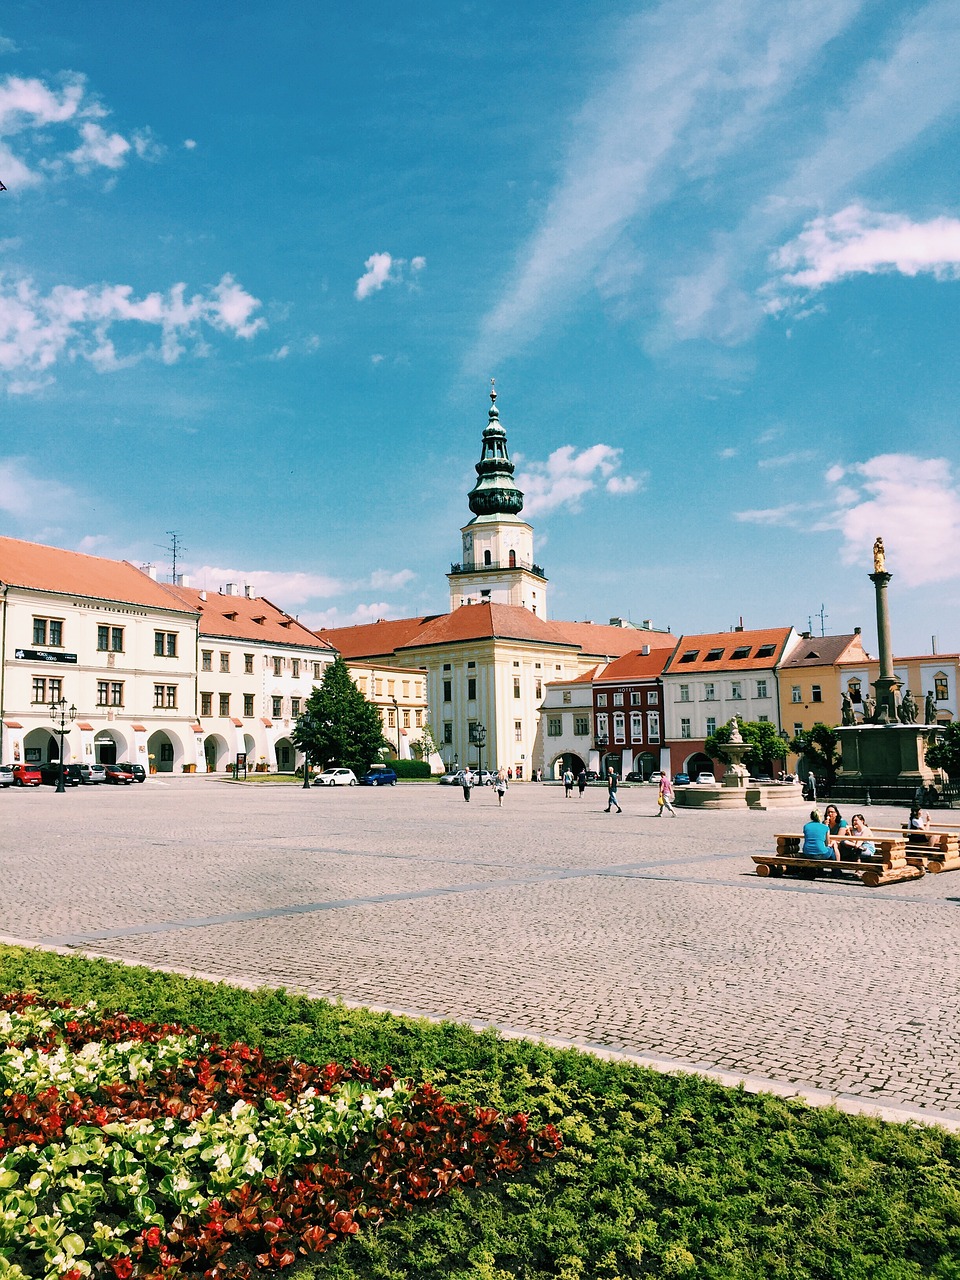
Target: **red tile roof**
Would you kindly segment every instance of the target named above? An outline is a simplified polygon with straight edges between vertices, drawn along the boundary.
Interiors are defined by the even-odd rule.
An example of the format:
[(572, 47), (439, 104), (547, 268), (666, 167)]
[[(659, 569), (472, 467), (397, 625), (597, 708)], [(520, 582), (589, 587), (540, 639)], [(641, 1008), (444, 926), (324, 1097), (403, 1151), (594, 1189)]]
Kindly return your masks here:
[(164, 589), (200, 614), (199, 636), (214, 639), (256, 640), (262, 643), (287, 645), (330, 652), (331, 646), (305, 626), (263, 597), (249, 598), (243, 595), (227, 595), (165, 584)]
[(462, 606), (450, 613), (372, 623), (348, 628), (325, 629), (318, 633), (336, 647), (346, 659), (370, 659), (380, 656), (389, 656), (401, 650), (495, 638), (580, 649), (584, 654), (616, 657), (647, 643), (659, 649), (672, 649), (676, 639), (668, 633), (648, 631), (589, 623), (544, 620), (523, 607), (487, 603)]
[(182, 600), (173, 599), (166, 588), (129, 563), (0, 536), (0, 582), (13, 586), (49, 591), (72, 596), (138, 604), (178, 612), (195, 612)]
[(613, 661), (604, 668), (599, 668), (593, 680), (597, 683), (622, 683), (634, 680), (656, 678), (661, 674), (673, 650), (661, 649), (651, 649), (650, 653), (644, 654), (638, 649)]
[[(698, 634), (681, 636), (674, 651), (664, 669), (664, 674), (678, 674), (722, 670), (750, 670), (775, 668), (793, 628), (781, 627), (759, 630)], [(772, 652), (764, 657), (756, 657), (758, 649), (772, 646)], [(742, 649), (749, 650), (742, 658), (733, 659), (733, 652)], [(707, 660), (706, 655), (717, 650), (721, 651), (715, 660)], [(684, 654), (696, 653), (690, 661), (684, 661)]]

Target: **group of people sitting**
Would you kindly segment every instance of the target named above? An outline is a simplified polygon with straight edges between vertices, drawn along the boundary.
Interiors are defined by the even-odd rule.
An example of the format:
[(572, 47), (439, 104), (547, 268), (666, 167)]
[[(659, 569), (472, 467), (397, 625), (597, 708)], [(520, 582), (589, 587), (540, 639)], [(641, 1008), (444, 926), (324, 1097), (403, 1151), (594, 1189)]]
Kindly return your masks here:
[[(848, 824), (834, 804), (828, 804), (822, 817), (816, 808), (811, 812), (809, 821), (804, 825), (801, 856), (839, 861), (845, 858), (852, 860), (871, 860), (877, 853), (874, 835), (862, 813), (855, 813)], [(915, 804), (911, 809), (907, 827), (911, 844), (927, 840), (921, 833), (930, 825), (930, 818)]]

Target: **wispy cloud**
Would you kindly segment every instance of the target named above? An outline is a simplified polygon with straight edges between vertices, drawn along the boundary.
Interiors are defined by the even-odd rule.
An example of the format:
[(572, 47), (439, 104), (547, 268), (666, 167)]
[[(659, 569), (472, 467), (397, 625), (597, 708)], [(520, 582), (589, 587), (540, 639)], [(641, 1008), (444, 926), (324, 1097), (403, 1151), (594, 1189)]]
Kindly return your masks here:
[(75, 507), (78, 501), (78, 495), (67, 486), (54, 479), (35, 474), (28, 459), (21, 457), (0, 458), (0, 512), (19, 522), (36, 518), (37, 513), (66, 508)]
[[(205, 352), (201, 334), (205, 326), (238, 338), (250, 339), (267, 325), (264, 319), (255, 315), (262, 305), (230, 275), (224, 275), (216, 286), (188, 297), (183, 282), (166, 291), (137, 298), (129, 285), (101, 285), (78, 288), (61, 284), (43, 295), (29, 279), (0, 278), (0, 372), (15, 375), (7, 389), (11, 392), (44, 382), (32, 376), (51, 369), (62, 357), (81, 357), (100, 371), (113, 371), (153, 354), (171, 365), (184, 354), (188, 341), (199, 355)], [(115, 325), (129, 325), (154, 327), (159, 333), (159, 347), (135, 348), (120, 354), (115, 345)]]
[(335, 606), (325, 611), (305, 613), (302, 618), (306, 625), (315, 630), (362, 624), (396, 616), (396, 610), (390, 603), (378, 602), (358, 604), (353, 610), (345, 611)]
[(249, 584), (257, 595), (265, 596), (282, 608), (288, 611), (311, 600), (325, 598), (343, 593), (346, 584), (328, 575), (295, 571), (275, 571), (259, 569), (243, 569), (203, 564), (187, 568), (194, 586), (204, 587), (209, 591), (219, 591), (228, 583), (237, 584), (241, 589)]
[(635, 492), (644, 482), (647, 475), (634, 476), (621, 474), (622, 450), (600, 443), (577, 452), (573, 445), (564, 445), (552, 452), (545, 462), (525, 461), (521, 472), (517, 473), (517, 482), (524, 495), (524, 512), (529, 515), (541, 514), (562, 507), (574, 512), (579, 511), (584, 497), (600, 488), (615, 496)]
[(889, 569), (903, 577), (904, 585), (914, 586), (960, 578), (960, 566), (955, 549), (960, 541), (960, 487), (950, 462), (944, 458), (927, 458), (906, 454), (884, 454), (844, 467), (832, 467), (826, 476), (835, 509), (818, 527), (839, 530), (842, 538), (841, 557), (844, 563), (872, 566), (871, 549), (876, 536), (884, 537)]
[(811, 450), (799, 450), (759, 459), (757, 463), (758, 468), (765, 470), (787, 468), (801, 466), (811, 461), (817, 455)]
[(804, 505), (799, 503), (789, 503), (777, 507), (739, 511), (733, 513), (734, 520), (740, 523), (747, 523), (770, 526), (795, 526), (798, 522), (798, 517), (805, 509)]
[(720, 163), (753, 138), (765, 113), (792, 89), (823, 48), (855, 16), (863, 0), (796, 0), (788, 6), (748, 0), (733, 6), (723, 0), (663, 0), (655, 8), (623, 24), (616, 36), (622, 54), (618, 69), (587, 101), (575, 121), (560, 179), (537, 229), (522, 249), (500, 299), (485, 318), (469, 364), (486, 366), (530, 340), (585, 287), (606, 276), (604, 264), (627, 228), (676, 195), (677, 190), (714, 172)]
[(408, 260), (401, 258), (395, 258), (388, 252), (379, 252), (371, 255), (364, 263), (365, 272), (357, 281), (354, 294), (357, 300), (362, 300), (379, 291), (387, 284), (400, 284), (406, 279), (417, 275), (426, 267), (426, 259), (420, 255)]
[(90, 173), (98, 169), (119, 170), (132, 153), (142, 158), (155, 158), (160, 149), (147, 130), (134, 131), (129, 138), (116, 131), (109, 131), (101, 122), (110, 114), (100, 101), (88, 91), (84, 76), (65, 72), (53, 86), (40, 79), (8, 75), (0, 80), (0, 169), (8, 189), (14, 192), (41, 184), (45, 178), (71, 172)]
[(412, 570), (408, 569), (393, 571), (380, 569), (372, 572), (369, 581), (369, 588), (376, 590), (397, 590), (407, 585), (415, 579), (416, 575)]
[(797, 237), (782, 247), (774, 257), (774, 266), (782, 273), (776, 287), (791, 286), (798, 290), (816, 290), (854, 275), (896, 272), (908, 276), (931, 274), (938, 280), (956, 280), (960, 275), (960, 218), (942, 216), (923, 222), (914, 221), (904, 215), (873, 212), (858, 204), (851, 204), (836, 214), (816, 218), (809, 222)]

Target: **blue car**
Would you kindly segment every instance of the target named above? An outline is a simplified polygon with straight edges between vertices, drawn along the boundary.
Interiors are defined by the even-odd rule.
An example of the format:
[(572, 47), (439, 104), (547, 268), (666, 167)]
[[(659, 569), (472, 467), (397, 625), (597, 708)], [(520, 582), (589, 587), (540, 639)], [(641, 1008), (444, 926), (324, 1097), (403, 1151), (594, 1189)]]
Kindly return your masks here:
[(683, 772), (679, 772), (674, 776), (673, 781), (675, 785), (688, 785), (690, 782), (689, 774)]
[(360, 785), (369, 786), (376, 786), (395, 785), (398, 780), (398, 776), (394, 769), (386, 765), (373, 765), (363, 776), (360, 780)]

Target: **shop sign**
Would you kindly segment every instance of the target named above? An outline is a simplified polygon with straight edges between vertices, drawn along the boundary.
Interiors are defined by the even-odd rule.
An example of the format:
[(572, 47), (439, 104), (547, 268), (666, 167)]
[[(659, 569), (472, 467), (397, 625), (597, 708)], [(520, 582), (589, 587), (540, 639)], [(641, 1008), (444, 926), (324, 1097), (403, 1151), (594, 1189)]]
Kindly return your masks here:
[(67, 653), (59, 651), (54, 651), (17, 648), (15, 652), (15, 658), (38, 662), (47, 662), (76, 664), (79, 656), (75, 653)]

